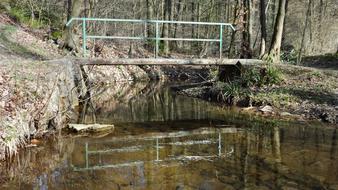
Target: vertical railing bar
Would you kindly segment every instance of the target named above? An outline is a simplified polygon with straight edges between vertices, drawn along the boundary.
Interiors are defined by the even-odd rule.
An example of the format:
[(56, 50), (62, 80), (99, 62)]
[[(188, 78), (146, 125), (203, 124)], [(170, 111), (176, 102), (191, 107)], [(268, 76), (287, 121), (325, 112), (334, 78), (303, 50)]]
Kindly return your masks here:
[(220, 59), (222, 59), (223, 44), (223, 25), (220, 25)]
[(156, 22), (156, 38), (155, 36), (156, 41), (155, 54), (155, 58), (158, 58), (159, 50), (159, 24), (160, 23)]
[[(220, 46), (220, 59), (222, 59), (223, 43), (223, 26), (228, 26), (234, 31), (236, 30), (234, 26), (232, 24), (228, 23), (217, 23), (197, 22), (193, 22), (175, 21), (145, 20), (141, 20), (121, 19), (110, 19), (90, 18), (72, 18), (67, 22), (66, 26), (68, 26), (75, 20), (82, 20), (82, 25), (83, 45), (83, 56), (86, 57), (87, 55), (86, 50), (87, 46), (86, 43), (87, 45), (86, 21), (105, 21), (103, 22), (109, 21), (120, 22), (118, 21), (125, 22), (144, 22), (146, 26), (145, 27), (145, 28), (149, 27), (146, 25), (149, 23), (155, 23), (156, 25), (156, 34), (155, 41), (156, 39), (155, 54), (155, 58), (158, 58), (160, 41), (159, 32), (159, 23), (171, 23), (188, 24), (209, 25), (219, 25), (220, 27), (220, 40), (219, 38)], [(148, 37), (144, 37), (145, 40)]]
[(83, 18), (82, 23), (82, 28), (83, 42), (83, 56), (86, 57), (86, 43), (87, 39), (86, 28), (86, 18)]

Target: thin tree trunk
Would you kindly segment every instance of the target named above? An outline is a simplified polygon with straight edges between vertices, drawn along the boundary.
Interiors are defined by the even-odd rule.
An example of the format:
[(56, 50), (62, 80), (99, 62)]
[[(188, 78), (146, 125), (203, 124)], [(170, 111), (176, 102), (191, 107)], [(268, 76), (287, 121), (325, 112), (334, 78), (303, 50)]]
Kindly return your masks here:
[[(147, 12), (147, 20), (149, 20), (153, 19), (153, 8), (154, 4), (150, 2), (153, 0), (146, 0)], [(153, 37), (154, 35), (154, 34), (151, 27), (148, 27), (146, 28), (147, 32), (147, 36), (150, 37), (150, 36)]]
[[(182, 19), (182, 16), (185, 4), (184, 6), (184, 0), (179, 0), (177, 6), (177, 15), (176, 19), (179, 21), (183, 20)], [(174, 33), (173, 35), (175, 39), (177, 37), (177, 33), (178, 29), (180, 26), (180, 24), (175, 24), (174, 27)], [(175, 42), (176, 47), (180, 47), (180, 43), (181, 44), (183, 43), (179, 41), (175, 41), (176, 43)]]
[[(75, 50), (77, 51), (76, 43), (72, 31), (73, 27), (73, 23), (69, 24), (71, 25), (65, 27), (64, 35), (65, 41), (63, 48), (70, 50), (70, 51)], [(69, 6), (67, 10), (71, 12), (70, 13), (68, 12), (67, 17), (72, 18), (79, 17), (82, 8), (83, 0), (68, 0), (68, 6), (72, 4), (71, 9)]]
[(305, 19), (304, 30), (303, 28), (302, 38), (299, 51), (297, 59), (297, 64), (300, 64), (301, 60), (302, 62), (302, 57), (304, 49), (305, 43), (306, 31), (308, 27), (310, 12), (311, 14), (311, 8), (312, 0), (308, 0), (308, 4), (307, 11)]
[[(164, 20), (169, 20), (170, 16), (170, 10), (171, 4), (171, 0), (165, 0), (164, 11)], [(169, 24), (165, 23), (163, 25), (163, 38), (168, 38), (169, 34)], [(164, 40), (163, 45), (163, 51), (164, 55), (168, 55), (169, 53), (169, 42), (168, 40)]]
[(243, 27), (242, 38), (241, 53), (241, 57), (244, 58), (250, 58), (252, 57), (251, 42), (251, 33), (249, 32), (252, 32), (250, 14), (250, 0), (243, 0), (242, 5), (243, 3), (243, 13), (244, 11), (243, 20)]
[(282, 44), (283, 29), (285, 17), (286, 5), (286, 0), (279, 0), (279, 4), (277, 16), (274, 28), (273, 36), (272, 37), (272, 41), (269, 53), (271, 58), (273, 62), (279, 62), (280, 60), (281, 42)]
[(266, 13), (265, 11), (266, 7), (265, 0), (260, 0), (260, 16), (261, 32), (261, 41), (259, 57), (261, 57), (265, 54), (266, 48), (266, 41), (267, 37), (266, 26)]
[[(229, 47), (229, 57), (233, 57), (235, 48), (234, 45), (235, 47), (234, 42), (235, 44), (236, 31), (232, 31), (231, 39)], [(236, 4), (233, 11), (234, 15), (233, 13), (233, 23), (236, 23), (238, 15), (239, 10), (238, 10), (240, 6), (239, 7), (240, 3), (240, 0), (236, 0)]]

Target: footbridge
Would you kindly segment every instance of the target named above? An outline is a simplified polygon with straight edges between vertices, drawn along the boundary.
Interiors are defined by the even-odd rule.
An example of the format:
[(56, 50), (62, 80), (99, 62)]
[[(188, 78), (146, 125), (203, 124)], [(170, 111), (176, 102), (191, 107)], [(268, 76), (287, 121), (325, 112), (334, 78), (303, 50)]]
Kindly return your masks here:
[[(218, 66), (227, 65), (235, 65), (240, 62), (242, 65), (253, 64), (258, 64), (263, 62), (256, 59), (231, 59), (223, 58), (224, 34), (225, 29), (236, 30), (234, 26), (230, 23), (202, 22), (173, 21), (157, 20), (147, 20), (125, 19), (95, 18), (71, 18), (65, 26), (70, 27), (76, 22), (80, 22), (82, 33), (82, 48), (83, 58), (76, 59), (76, 62), (83, 65), (201, 65), (199, 66), (214, 65)], [(87, 44), (88, 40), (96, 40), (94, 39), (117, 40), (133, 40), (154, 42), (154, 54), (153, 58), (126, 58), (104, 59), (88, 58), (87, 49)], [(213, 42), (218, 43), (219, 49), (219, 58), (203, 59), (184, 59), (162, 58), (159, 56), (160, 48), (160, 41), (179, 41), (202, 42)], [(201, 26), (210, 27), (215, 26), (219, 28), (218, 33), (212, 35), (214, 38), (188, 38), (160, 37), (161, 27), (164, 24)], [(89, 32), (88, 25), (102, 22), (105, 24), (110, 23), (119, 24), (124, 23), (144, 25), (143, 26), (142, 34), (135, 35), (133, 31), (133, 36), (125, 35), (126, 36), (112, 35), (100, 35), (93, 32)], [(150, 27), (154, 28), (154, 36), (148, 36), (147, 31)]]

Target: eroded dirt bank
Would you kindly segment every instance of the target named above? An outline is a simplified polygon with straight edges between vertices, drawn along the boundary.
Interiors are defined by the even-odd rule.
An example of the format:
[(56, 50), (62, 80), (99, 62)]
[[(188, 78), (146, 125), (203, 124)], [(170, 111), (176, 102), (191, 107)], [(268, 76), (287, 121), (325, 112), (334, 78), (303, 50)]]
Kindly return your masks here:
[[(62, 128), (70, 121), (75, 122), (83, 119), (83, 113), (96, 105), (89, 105), (91, 99), (99, 99), (99, 103), (103, 104), (112, 97), (117, 97), (117, 99), (129, 99), (134, 96), (141, 93), (148, 93), (144, 90), (149, 88), (145, 82), (144, 86), (137, 86), (133, 85), (134, 81), (145, 81), (155, 80), (159, 81), (172, 80), (195, 80), (202, 77), (206, 77), (208, 69), (199, 69), (188, 67), (177, 67), (179, 68), (165, 67), (160, 68), (152, 67), (124, 66), (80, 66), (70, 59), (59, 59), (61, 60), (43, 61), (34, 61), (29, 63), (13, 62), (4, 63), (0, 65), (0, 108), (0, 159), (13, 155), (17, 152), (19, 147), (23, 147), (31, 143), (31, 139), (38, 138)], [(109, 95), (106, 91), (100, 92), (107, 86), (112, 86), (115, 88), (109, 88)]]
[[(0, 65), (0, 127), (0, 159), (4, 159), (6, 154), (8, 156), (15, 154), (19, 147), (25, 146), (29, 142), (31, 138), (37, 138), (62, 127), (70, 120), (75, 120), (78, 116), (77, 114), (84, 99), (92, 97), (91, 93), (97, 88), (104, 85), (112, 85), (117, 81), (149, 80), (149, 76), (146, 71), (138, 67), (121, 67), (117, 68), (99, 67), (80, 67), (74, 64), (70, 61), (62, 60), (57, 61), (24, 63), (13, 62)], [(119, 92), (119, 86), (116, 82), (115, 88), (116, 92), (112, 92), (113, 95)]]

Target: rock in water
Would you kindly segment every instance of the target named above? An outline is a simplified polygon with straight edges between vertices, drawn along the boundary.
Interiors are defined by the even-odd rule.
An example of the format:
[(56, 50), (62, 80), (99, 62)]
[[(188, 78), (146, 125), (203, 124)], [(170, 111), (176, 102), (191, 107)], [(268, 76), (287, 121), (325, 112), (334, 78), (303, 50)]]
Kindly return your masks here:
[(114, 125), (110, 125), (94, 124), (70, 124), (69, 123), (68, 128), (76, 132), (99, 132), (103, 131), (110, 130), (114, 129)]

